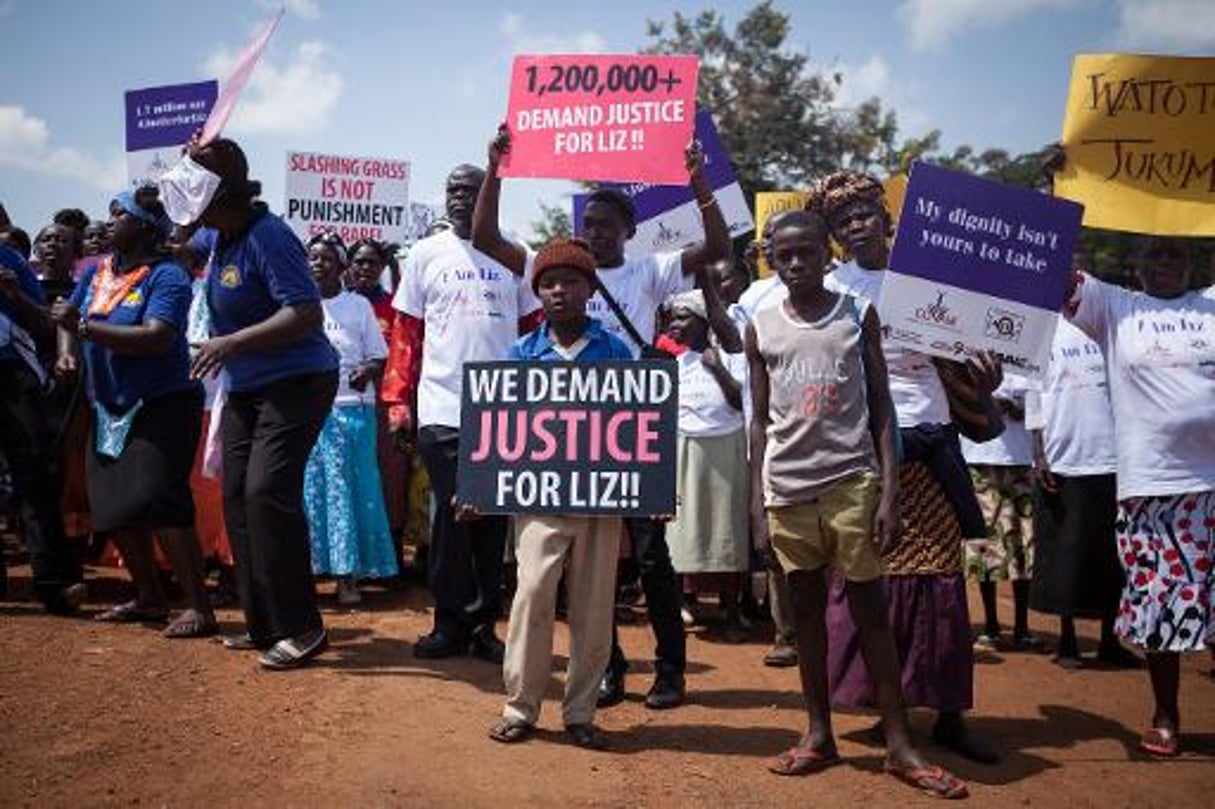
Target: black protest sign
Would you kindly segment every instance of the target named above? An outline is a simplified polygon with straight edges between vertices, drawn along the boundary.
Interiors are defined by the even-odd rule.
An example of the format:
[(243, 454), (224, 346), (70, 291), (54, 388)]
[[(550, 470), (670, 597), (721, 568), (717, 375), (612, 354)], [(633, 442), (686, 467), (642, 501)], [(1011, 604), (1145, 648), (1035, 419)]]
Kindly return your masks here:
[(537, 513), (577, 513), (627, 516), (675, 514), (676, 441), (678, 414), (678, 370), (671, 360), (587, 363), (543, 362), (496, 362), (464, 364), (457, 499), (484, 514)]

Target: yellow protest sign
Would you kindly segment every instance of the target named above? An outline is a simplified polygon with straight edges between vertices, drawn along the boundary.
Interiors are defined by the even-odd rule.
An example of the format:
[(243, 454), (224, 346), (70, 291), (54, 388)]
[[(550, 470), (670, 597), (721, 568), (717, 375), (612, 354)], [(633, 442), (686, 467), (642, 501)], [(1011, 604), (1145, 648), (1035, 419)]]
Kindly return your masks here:
[[(772, 216), (787, 210), (803, 208), (809, 196), (808, 191), (781, 191), (777, 192), (757, 192), (755, 198), (756, 226), (757, 238), (761, 240), (766, 223)], [(883, 181), (885, 193), (885, 202), (893, 224), (897, 224), (905, 195), (908, 179), (905, 174), (894, 174)], [(758, 273), (761, 278), (771, 275), (772, 271), (761, 251), (758, 261)], [(837, 259), (842, 258), (842, 249), (832, 240), (833, 253)]]
[[(809, 195), (808, 191), (779, 191), (777, 192), (757, 192), (755, 196), (756, 228), (758, 239), (762, 240), (765, 226), (768, 220), (775, 215), (784, 211), (794, 209), (800, 209), (804, 207)], [(761, 278), (771, 275), (772, 271), (761, 251), (758, 261), (758, 273)]]
[(1075, 57), (1062, 138), (1067, 162), (1055, 178), (1055, 194), (1085, 204), (1085, 226), (1163, 235), (1215, 236), (1215, 58), (1147, 56), (1115, 54), (1081, 55)]
[(888, 176), (883, 182), (886, 206), (890, 216), (892, 225), (896, 227), (902, 208), (908, 183), (908, 178), (906, 174), (901, 173)]

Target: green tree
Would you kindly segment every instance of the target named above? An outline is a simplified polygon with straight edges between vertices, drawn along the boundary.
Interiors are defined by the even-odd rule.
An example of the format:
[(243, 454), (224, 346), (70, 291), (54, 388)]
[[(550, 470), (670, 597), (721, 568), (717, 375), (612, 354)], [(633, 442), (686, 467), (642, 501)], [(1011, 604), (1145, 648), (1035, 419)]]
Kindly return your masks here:
[(541, 218), (532, 222), (534, 237), (527, 242), (533, 249), (537, 249), (550, 240), (556, 238), (569, 238), (573, 232), (571, 216), (565, 207), (550, 205), (540, 201)]
[(648, 21), (647, 35), (652, 41), (642, 52), (668, 54), (696, 54), (700, 60), (697, 106), (711, 111), (745, 193), (750, 197), (755, 191), (805, 187), (813, 179), (843, 167), (882, 171), (897, 170), (908, 148), (922, 151), (936, 146), (934, 137), (899, 144), (896, 113), (883, 109), (880, 99), (872, 98), (847, 111), (834, 105), (844, 77), (837, 71), (813, 70), (808, 55), (791, 50), (786, 43), (790, 30), (790, 18), (767, 0), (750, 9), (729, 32), (721, 15), (709, 9), (693, 17), (676, 12), (669, 23)]

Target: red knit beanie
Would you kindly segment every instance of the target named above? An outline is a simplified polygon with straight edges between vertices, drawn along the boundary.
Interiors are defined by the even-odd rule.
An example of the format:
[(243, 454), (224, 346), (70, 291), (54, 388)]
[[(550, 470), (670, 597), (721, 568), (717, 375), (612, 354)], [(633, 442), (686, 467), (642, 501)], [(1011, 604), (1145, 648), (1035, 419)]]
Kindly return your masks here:
[(533, 291), (538, 293), (539, 281), (544, 271), (558, 267), (574, 268), (584, 274), (593, 290), (596, 283), (596, 263), (587, 243), (578, 239), (554, 239), (545, 244), (537, 254), (533, 264), (532, 283)]

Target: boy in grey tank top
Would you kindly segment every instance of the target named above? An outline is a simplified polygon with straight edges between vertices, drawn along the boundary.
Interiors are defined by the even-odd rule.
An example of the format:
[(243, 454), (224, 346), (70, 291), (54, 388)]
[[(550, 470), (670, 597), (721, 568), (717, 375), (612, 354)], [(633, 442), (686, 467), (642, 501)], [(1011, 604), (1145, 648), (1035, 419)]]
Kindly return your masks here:
[(774, 221), (766, 256), (789, 291), (787, 301), (759, 312), (747, 329), (746, 348), (752, 383), (752, 522), (757, 545), (768, 550), (786, 573), (794, 611), (802, 688), (809, 714), (809, 728), (798, 744), (769, 761), (769, 770), (782, 775), (806, 775), (840, 761), (832, 732), (827, 675), (827, 637), (825, 617), (829, 565), (847, 580), (847, 596), (861, 635), (862, 654), (873, 677), (887, 744), (886, 770), (897, 778), (936, 796), (963, 797), (966, 784), (942, 768), (928, 765), (910, 743), (900, 683), (900, 671), (882, 587), (881, 549), (893, 543), (898, 529), (898, 470), (894, 441), (895, 424), (876, 313), (857, 298), (825, 290), (822, 277), (830, 255), (827, 224), (814, 212), (792, 210)]

